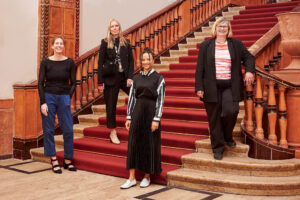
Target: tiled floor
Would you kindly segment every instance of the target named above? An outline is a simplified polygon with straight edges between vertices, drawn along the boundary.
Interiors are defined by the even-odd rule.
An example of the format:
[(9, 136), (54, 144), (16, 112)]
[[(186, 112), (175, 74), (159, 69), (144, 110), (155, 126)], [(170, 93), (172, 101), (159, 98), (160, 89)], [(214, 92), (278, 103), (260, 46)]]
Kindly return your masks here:
[(283, 199), (286, 200), (293, 200), (300, 199), (300, 195), (298, 196), (272, 197), (268, 196), (251, 196), (226, 194), (183, 188), (176, 188), (153, 184), (149, 187), (143, 189), (136, 187), (126, 190), (119, 189), (120, 185), (124, 183), (125, 179), (83, 171), (71, 172), (64, 170), (62, 175), (52, 173), (48, 164), (32, 161), (23, 161), (11, 159), (0, 160), (0, 199), (3, 200), (28, 200), (45, 199), (78, 200), (135, 200), (139, 199), (150, 200), (221, 200), (275, 200)]

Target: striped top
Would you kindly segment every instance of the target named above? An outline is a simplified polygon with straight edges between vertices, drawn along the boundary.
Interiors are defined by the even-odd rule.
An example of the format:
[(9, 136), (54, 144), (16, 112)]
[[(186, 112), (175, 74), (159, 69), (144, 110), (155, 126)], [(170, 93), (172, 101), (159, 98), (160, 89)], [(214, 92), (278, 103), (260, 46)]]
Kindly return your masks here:
[(231, 60), (230, 53), (229, 53), (227, 41), (225, 43), (221, 44), (216, 42), (215, 52), (215, 56), (216, 74), (216, 79), (219, 80), (230, 80), (231, 78)]

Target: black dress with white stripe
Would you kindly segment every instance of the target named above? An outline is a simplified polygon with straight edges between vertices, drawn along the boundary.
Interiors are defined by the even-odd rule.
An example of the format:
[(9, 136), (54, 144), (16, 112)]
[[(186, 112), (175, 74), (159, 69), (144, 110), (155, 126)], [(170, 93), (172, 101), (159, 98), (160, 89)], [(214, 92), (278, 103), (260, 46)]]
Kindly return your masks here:
[(137, 169), (145, 173), (152, 174), (160, 174), (162, 169), (161, 168), (161, 132), (160, 127), (154, 132), (151, 131), (152, 121), (160, 122), (162, 114), (165, 92), (165, 84), (163, 76), (153, 69), (145, 74), (144, 72), (134, 76), (132, 85), (130, 91), (127, 112), (127, 119), (132, 121), (131, 122), (129, 133), (127, 159), (127, 169)]

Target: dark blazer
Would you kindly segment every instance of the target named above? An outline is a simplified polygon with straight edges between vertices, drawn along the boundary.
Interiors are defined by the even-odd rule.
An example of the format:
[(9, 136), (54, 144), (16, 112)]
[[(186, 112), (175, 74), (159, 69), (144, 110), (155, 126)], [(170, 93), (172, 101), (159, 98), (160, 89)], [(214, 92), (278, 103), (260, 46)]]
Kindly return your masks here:
[[(204, 96), (203, 101), (208, 102), (217, 102), (217, 88), (215, 60), (215, 38), (204, 41), (201, 43), (199, 52), (198, 57), (195, 78), (195, 92), (200, 91), (200, 90), (204, 91)], [(242, 101), (244, 96), (243, 91), (244, 87), (241, 66), (242, 63), (245, 67), (245, 72), (255, 73), (255, 60), (253, 55), (251, 55), (247, 49), (239, 39), (227, 38), (228, 46), (231, 58), (231, 85), (232, 89), (233, 101)]]
[[(103, 83), (107, 85), (114, 85), (116, 82), (118, 76), (117, 75), (118, 71), (116, 70), (115, 74), (111, 76), (105, 77), (102, 76), (102, 73), (103, 65), (107, 59), (108, 60), (114, 61), (116, 57), (116, 53), (114, 49), (111, 49), (107, 48), (108, 44), (104, 39), (102, 39), (99, 53), (98, 64), (98, 84), (102, 84)], [(130, 41), (126, 39), (127, 41), (127, 45), (125, 46), (121, 46), (120, 49), (120, 57), (122, 66), (124, 70), (125, 78), (128, 79), (132, 79), (133, 77), (134, 67), (134, 63), (131, 46), (130, 45)]]

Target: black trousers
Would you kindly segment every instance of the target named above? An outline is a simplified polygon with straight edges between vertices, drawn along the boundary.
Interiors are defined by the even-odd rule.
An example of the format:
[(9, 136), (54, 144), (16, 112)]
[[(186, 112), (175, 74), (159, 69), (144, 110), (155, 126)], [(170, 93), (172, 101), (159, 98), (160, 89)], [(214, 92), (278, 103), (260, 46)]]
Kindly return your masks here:
[(223, 143), (232, 141), (232, 134), (234, 127), (236, 123), (237, 117), (239, 110), (239, 102), (234, 102), (232, 96), (231, 86), (224, 84), (218, 84), (218, 102), (204, 102), (208, 118), (210, 131), (211, 146), (214, 153), (224, 153), (225, 144)]
[(122, 89), (128, 96), (130, 89), (131, 88), (127, 87), (127, 81), (125, 77), (124, 73), (118, 73), (117, 77), (116, 75), (117, 80), (115, 84), (110, 86), (105, 84), (104, 87), (104, 96), (106, 107), (106, 108), (107, 128), (114, 129), (112, 128), (116, 128), (116, 107), (118, 99), (119, 90)]

